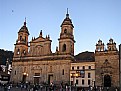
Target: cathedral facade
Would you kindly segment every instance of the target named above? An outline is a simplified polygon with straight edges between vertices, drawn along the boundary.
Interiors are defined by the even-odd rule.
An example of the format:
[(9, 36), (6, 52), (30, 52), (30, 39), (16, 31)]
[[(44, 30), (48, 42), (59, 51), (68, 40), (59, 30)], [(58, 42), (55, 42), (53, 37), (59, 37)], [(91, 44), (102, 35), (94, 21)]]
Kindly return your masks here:
[[(29, 82), (33, 84), (38, 83), (36, 84), (42, 83), (46, 83), (50, 84), (52, 82), (56, 84), (65, 83), (70, 83), (70, 82), (79, 84), (76, 86), (84, 86), (89, 87), (92, 83), (92, 86), (103, 87), (119, 87), (119, 53), (116, 47), (116, 43), (111, 39), (110, 39), (106, 49), (104, 44), (100, 39), (96, 45), (96, 49), (94, 55), (95, 56), (90, 56), (86, 57), (86, 61), (85, 62), (85, 58), (82, 57), (81, 62), (77, 62), (75, 57), (74, 54), (74, 42), (75, 44), (74, 36), (73, 31), (74, 33), (74, 27), (72, 22), (69, 16), (68, 11), (66, 15), (66, 16), (61, 25), (61, 29), (59, 39), (58, 38), (59, 45), (60, 46), (56, 47), (56, 52), (52, 54), (51, 48), (51, 44), (52, 40), (51, 40), (49, 35), (45, 37), (43, 37), (42, 30), (37, 38), (32, 38), (32, 40), (28, 42), (29, 32), (29, 31), (26, 25), (26, 20), (23, 25), (18, 32), (18, 37), (15, 44), (13, 60), (12, 65), (11, 81), (14, 81), (15, 83), (22, 82)], [(83, 71), (86, 75), (87, 74), (91, 75), (89, 77), (85, 76), (83, 76), (88, 78), (77, 77), (77, 78), (70, 75), (76, 74)], [(86, 66), (86, 69), (82, 69), (83, 67), (85, 68)], [(76, 78), (75, 82), (74, 78)], [(92, 61), (89, 60), (92, 59)], [(82, 83), (79, 82), (83, 81), (82, 82)]]
[(61, 25), (61, 30), (59, 40), (58, 38), (59, 43), (59, 47), (56, 47), (56, 52), (54, 53), (52, 53), (51, 48), (51, 44), (52, 40), (51, 40), (49, 35), (43, 38), (42, 31), (40, 33), (38, 37), (36, 38), (32, 38), (32, 40), (30, 41), (28, 41), (29, 33), (29, 31), (26, 25), (26, 21), (25, 21), (23, 26), (20, 29), (18, 33), (18, 38), (16, 41), (15, 45), (13, 61), (12, 66), (11, 81), (14, 81), (15, 83), (22, 82), (29, 82), (33, 84), (38, 83), (43, 83), (41, 82), (48, 83), (48, 84), (52, 82), (59, 84), (57, 83), (68, 83), (70, 80), (70, 74), (71, 62), (74, 61), (74, 42), (75, 42), (73, 33), (74, 29), (74, 27), (68, 13), (67, 11), (66, 17), (63, 21)]

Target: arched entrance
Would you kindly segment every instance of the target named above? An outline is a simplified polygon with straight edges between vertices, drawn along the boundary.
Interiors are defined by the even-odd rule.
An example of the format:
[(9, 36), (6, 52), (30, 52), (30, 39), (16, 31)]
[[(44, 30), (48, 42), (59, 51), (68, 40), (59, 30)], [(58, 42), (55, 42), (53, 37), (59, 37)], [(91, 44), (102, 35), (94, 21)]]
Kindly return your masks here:
[(26, 77), (28, 76), (24, 75), (23, 76), (22, 82), (25, 83), (26, 81)]
[(109, 75), (105, 75), (104, 78), (104, 87), (111, 87), (111, 77)]
[(25, 83), (26, 83), (26, 77), (29, 75), (27, 73), (23, 73), (23, 75), (22, 82)]

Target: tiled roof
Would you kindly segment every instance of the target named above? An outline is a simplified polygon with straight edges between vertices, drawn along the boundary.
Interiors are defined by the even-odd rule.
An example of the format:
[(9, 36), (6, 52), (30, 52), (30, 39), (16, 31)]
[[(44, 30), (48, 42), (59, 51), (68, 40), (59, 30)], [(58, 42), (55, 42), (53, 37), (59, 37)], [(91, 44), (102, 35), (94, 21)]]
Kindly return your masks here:
[(87, 52), (83, 52), (76, 55), (74, 57), (77, 62), (94, 62), (95, 60), (94, 52), (90, 52), (86, 51)]

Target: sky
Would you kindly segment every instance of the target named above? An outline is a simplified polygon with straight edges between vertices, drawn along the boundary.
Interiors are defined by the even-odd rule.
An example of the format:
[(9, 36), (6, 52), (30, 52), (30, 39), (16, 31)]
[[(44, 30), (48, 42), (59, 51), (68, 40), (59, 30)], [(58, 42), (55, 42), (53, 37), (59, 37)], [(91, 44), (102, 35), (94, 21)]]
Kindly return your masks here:
[(18, 36), (18, 32), (21, 27), (22, 27), (26, 17), (27, 26), (29, 30), (30, 35), (29, 36), (29, 41), (34, 37), (38, 37), (41, 30), (43, 31), (43, 37), (47, 36), (45, 35), (50, 35), (50, 39), (52, 40), (52, 46), (51, 44), (52, 52), (55, 52), (56, 48), (57, 45), (58, 47), (58, 39), (60, 35), (61, 29), (60, 25), (61, 25), (66, 16), (67, 10), (68, 7), (69, 16), (72, 20), (72, 22), (74, 26), (74, 38), (76, 42), (75, 45), (75, 55), (82, 52), (87, 51), (95, 52), (95, 46), (99, 39), (103, 41), (106, 46), (110, 38), (113, 38), (114, 40), (117, 44), (117, 48), (119, 47), (118, 46), (121, 42), (121, 0), (0, 0), (0, 49), (2, 49), (10, 51), (14, 51), (14, 45), (16, 42)]

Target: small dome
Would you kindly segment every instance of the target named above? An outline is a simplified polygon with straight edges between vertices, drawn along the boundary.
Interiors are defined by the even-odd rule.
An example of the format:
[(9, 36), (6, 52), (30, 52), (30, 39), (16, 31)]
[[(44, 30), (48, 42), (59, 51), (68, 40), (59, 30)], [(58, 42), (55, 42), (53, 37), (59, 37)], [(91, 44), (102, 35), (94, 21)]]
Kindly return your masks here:
[(113, 39), (111, 38), (110, 37), (109, 43), (113, 43)]
[(20, 32), (24, 32), (28, 34), (29, 36), (29, 32), (27, 27), (26, 26), (26, 22), (24, 22), (24, 24), (21, 28), (18, 33)]
[(69, 19), (68, 9), (67, 11), (66, 18), (64, 20), (61, 25), (62, 28), (62, 25), (71, 25), (74, 29), (74, 27), (70, 18)]

